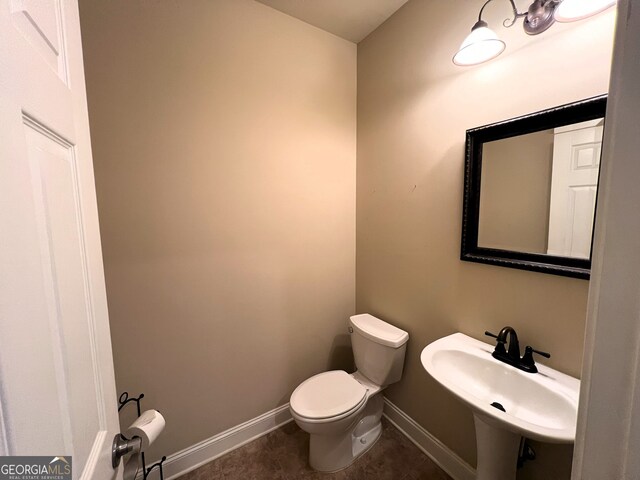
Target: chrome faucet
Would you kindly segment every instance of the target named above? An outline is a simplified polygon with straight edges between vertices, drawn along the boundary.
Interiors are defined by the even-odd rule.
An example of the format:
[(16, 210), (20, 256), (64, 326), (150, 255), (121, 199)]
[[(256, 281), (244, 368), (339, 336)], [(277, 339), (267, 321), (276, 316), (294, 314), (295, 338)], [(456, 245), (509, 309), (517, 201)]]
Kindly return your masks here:
[[(496, 338), (497, 342), (495, 349), (492, 356), (498, 360), (530, 373), (536, 373), (538, 371), (533, 358), (533, 353), (536, 353), (546, 358), (550, 358), (550, 354), (545, 352), (539, 351), (534, 349), (530, 346), (526, 346), (524, 356), (520, 357), (520, 348), (518, 338), (515, 329), (509, 326), (505, 326), (501, 330), (498, 335), (485, 331), (485, 335)], [(504, 348), (508, 342), (508, 349)]]

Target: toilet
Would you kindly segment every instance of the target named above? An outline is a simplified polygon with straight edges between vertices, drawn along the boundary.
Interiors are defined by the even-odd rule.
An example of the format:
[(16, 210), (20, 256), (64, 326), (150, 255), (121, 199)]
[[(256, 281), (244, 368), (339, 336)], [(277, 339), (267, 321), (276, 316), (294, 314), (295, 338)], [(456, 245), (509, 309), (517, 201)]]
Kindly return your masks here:
[(296, 388), (290, 398), (290, 411), (299, 427), (310, 434), (309, 463), (313, 469), (323, 472), (334, 472), (347, 467), (374, 444), (381, 434), (381, 419), (383, 407), (382, 391), (387, 385), (400, 381), (402, 374), (408, 333), (369, 314), (350, 316), (349, 327), (354, 358), (357, 371), (352, 374), (339, 370), (324, 372), (307, 379)]

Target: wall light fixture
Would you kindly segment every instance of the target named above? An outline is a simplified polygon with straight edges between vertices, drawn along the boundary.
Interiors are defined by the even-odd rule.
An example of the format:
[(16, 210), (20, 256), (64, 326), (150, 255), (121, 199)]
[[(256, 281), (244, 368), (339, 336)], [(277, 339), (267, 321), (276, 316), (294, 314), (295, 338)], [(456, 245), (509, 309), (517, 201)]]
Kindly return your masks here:
[[(523, 30), (530, 35), (537, 35), (547, 30), (555, 21), (562, 22), (570, 22), (584, 19), (604, 11), (615, 4), (617, 0), (537, 0), (533, 1), (526, 12), (519, 12), (514, 0), (507, 0), (511, 5), (513, 18), (506, 19), (502, 25), (506, 27), (512, 27), (518, 19), (523, 18)], [(496, 57), (505, 50), (506, 45), (488, 25), (482, 18), (483, 11), (492, 0), (487, 0), (480, 10), (477, 21), (473, 26), (470, 33), (463, 41), (458, 51), (453, 58), (453, 63), (460, 66), (468, 66), (480, 64)]]

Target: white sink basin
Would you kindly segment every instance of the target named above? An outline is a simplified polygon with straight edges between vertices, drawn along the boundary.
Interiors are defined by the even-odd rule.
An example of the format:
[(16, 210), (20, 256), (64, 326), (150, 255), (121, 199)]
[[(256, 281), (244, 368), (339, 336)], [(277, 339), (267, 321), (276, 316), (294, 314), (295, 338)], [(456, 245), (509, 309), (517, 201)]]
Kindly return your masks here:
[[(425, 347), (421, 354), (421, 362), (428, 373), (443, 386), (472, 408), (475, 414), (488, 424), (536, 440), (554, 443), (572, 443), (575, 438), (580, 381), (567, 375), (537, 363), (539, 372), (534, 374), (522, 371), (495, 359), (491, 355), (495, 347), (460, 333), (456, 333), (438, 340)], [(503, 406), (506, 413), (490, 405), (495, 401)]]

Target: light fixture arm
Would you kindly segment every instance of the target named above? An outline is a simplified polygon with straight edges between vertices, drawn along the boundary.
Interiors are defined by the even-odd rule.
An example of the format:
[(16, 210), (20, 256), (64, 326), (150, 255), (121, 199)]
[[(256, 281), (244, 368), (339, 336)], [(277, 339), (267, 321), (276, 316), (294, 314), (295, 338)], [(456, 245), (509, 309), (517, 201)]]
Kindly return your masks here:
[[(519, 12), (515, 4), (514, 0), (508, 0), (511, 5), (513, 13), (513, 19), (509, 18), (504, 20), (503, 25), (508, 28), (513, 26), (519, 18), (526, 17), (528, 12)], [(494, 0), (487, 0), (484, 4), (480, 10), (478, 17), (478, 22), (482, 22), (482, 15), (485, 8), (489, 3)]]
[(503, 22), (503, 26), (508, 28), (513, 26), (519, 18), (521, 18), (526, 17), (528, 12), (519, 12), (516, 5), (515, 4), (514, 0), (509, 0), (511, 4), (513, 13), (513, 19), (505, 19)]

